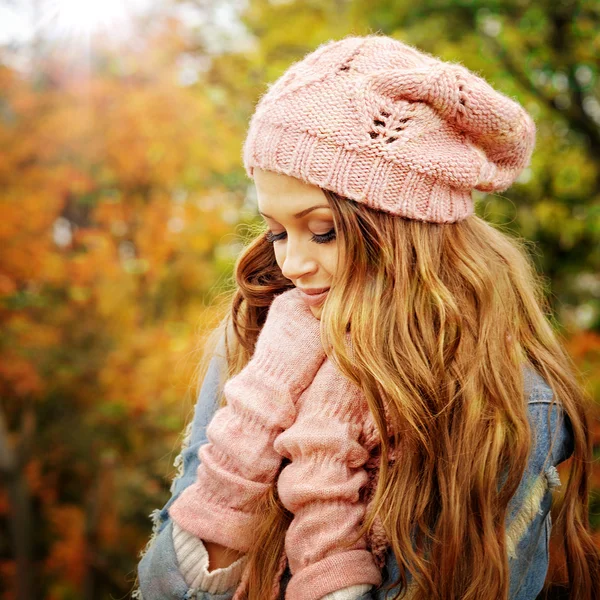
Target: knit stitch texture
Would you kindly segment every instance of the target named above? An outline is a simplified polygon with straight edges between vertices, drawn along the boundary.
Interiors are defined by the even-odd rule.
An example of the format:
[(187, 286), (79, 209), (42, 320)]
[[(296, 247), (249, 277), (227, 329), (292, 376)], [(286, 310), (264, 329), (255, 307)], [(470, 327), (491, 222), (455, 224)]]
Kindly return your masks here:
[(279, 471), (282, 459), (273, 449), (273, 442), (277, 434), (291, 426), (295, 419), (295, 403), (298, 397), (311, 382), (325, 358), (320, 336), (320, 323), (312, 314), (301, 298), (299, 290), (293, 288), (276, 297), (271, 303), (266, 320), (258, 337), (253, 357), (239, 374), (226, 382), (223, 389), (228, 404), (216, 412), (206, 432), (210, 443), (200, 449), (200, 463), (195, 483), (186, 489), (170, 507), (169, 514), (181, 528), (201, 538), (244, 552), (250, 547), (256, 526), (262, 516), (254, 511), (257, 500), (266, 494)]
[[(277, 487), (282, 502), (295, 516), (286, 534), (285, 555), (281, 560), (282, 572), (289, 560), (292, 577), (285, 594), (289, 600), (319, 600), (329, 593), (357, 584), (381, 584), (381, 572), (363, 537), (346, 547), (346, 542), (352, 542), (364, 517), (365, 505), (360, 499), (360, 491), (368, 482), (368, 474), (363, 467), (369, 458), (369, 449), (363, 446), (364, 424), (370, 413), (360, 389), (346, 379), (326, 357), (320, 344), (319, 325), (294, 289), (275, 299), (259, 336), (253, 357), (240, 373), (227, 381), (223, 390), (228, 404), (216, 412), (207, 429), (208, 443), (199, 450), (200, 463), (195, 483), (188, 487), (170, 507), (169, 514), (180, 528), (202, 539), (244, 552), (249, 549), (260, 514), (253, 512), (253, 503), (268, 491), (278, 475)], [(283, 457), (293, 461), (281, 470)]]
[[(201, 460), (195, 484), (186, 489), (168, 510), (175, 524), (200, 538), (244, 551), (248, 549), (252, 539), (254, 515), (244, 511), (245, 503), (265, 486), (273, 483), (284, 456), (292, 460), (280, 471), (277, 487), (282, 503), (295, 515), (287, 531), (281, 573), (289, 561), (292, 577), (286, 591), (286, 600), (319, 600), (328, 594), (361, 583), (376, 585), (381, 584), (381, 572), (363, 537), (347, 548), (340, 547), (354, 537), (365, 513), (365, 503), (360, 501), (360, 491), (368, 482), (369, 477), (364, 467), (370, 452), (364, 445), (363, 424), (370, 414), (362, 392), (341, 376), (330, 361), (326, 360), (309, 387), (296, 402), (295, 407), (282, 405), (276, 413), (273, 403), (266, 403), (261, 425), (247, 409), (252, 401), (264, 402), (257, 379), (237, 376), (229, 380), (223, 388), (229, 405), (217, 411), (207, 430), (208, 443), (199, 450)], [(202, 468), (208, 461), (210, 468)], [(260, 386), (268, 393), (269, 387)]]
[(461, 65), (444, 61), (388, 36), (373, 34), (326, 42), (287, 69), (260, 98), (250, 122), (243, 150), (243, 161), (248, 174), (252, 179), (254, 167), (289, 175), (380, 210), (407, 218), (439, 223), (460, 221), (474, 213), (472, 189), (489, 192), (506, 190), (529, 163), (535, 143), (535, 122), (518, 102), (497, 91), (482, 78)]
[(314, 381), (298, 400), (296, 420), (293, 425), (279, 435), (274, 442), (275, 450), (290, 461), (278, 476), (277, 489), (281, 503), (295, 515), (286, 533), (285, 548), (292, 576), (286, 591), (286, 598), (305, 600), (319, 599), (327, 594), (351, 585), (368, 583), (378, 586), (381, 582), (381, 573), (367, 547), (366, 539), (362, 537), (342, 549), (339, 544), (352, 541), (356, 537), (365, 515), (365, 504), (360, 498), (360, 491), (367, 485), (369, 478), (364, 466), (369, 458), (371, 448), (364, 447), (364, 425), (370, 414), (365, 398), (360, 389), (341, 374), (333, 362), (327, 359), (316, 375)]

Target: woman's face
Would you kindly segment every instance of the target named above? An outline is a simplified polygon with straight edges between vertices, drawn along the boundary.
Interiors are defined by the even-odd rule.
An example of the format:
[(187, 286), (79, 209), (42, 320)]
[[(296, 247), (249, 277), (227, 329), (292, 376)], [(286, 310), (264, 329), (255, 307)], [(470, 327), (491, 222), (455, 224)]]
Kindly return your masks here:
[[(283, 275), (302, 291), (330, 287), (337, 262), (338, 248), (334, 227), (333, 215), (326, 196), (318, 186), (311, 185), (291, 176), (254, 168), (254, 179), (257, 191), (258, 209), (268, 225), (269, 231), (268, 237), (272, 242), (277, 263)], [(317, 306), (309, 306), (316, 319), (321, 317), (322, 303)]]

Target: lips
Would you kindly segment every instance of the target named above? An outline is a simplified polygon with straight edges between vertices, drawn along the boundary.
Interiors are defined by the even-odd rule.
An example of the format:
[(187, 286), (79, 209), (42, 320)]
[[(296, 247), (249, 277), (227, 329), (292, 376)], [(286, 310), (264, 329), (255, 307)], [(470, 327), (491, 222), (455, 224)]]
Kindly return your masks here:
[[(329, 288), (320, 288), (325, 290), (320, 293), (310, 293), (300, 290), (303, 299), (305, 303), (309, 306), (317, 306), (321, 304), (326, 298), (329, 290)], [(314, 292), (319, 291), (316, 289), (311, 291)]]
[(331, 288), (325, 287), (321, 288), (317, 288), (307, 289), (298, 288), (303, 294), (310, 295), (318, 295), (324, 292), (329, 290)]

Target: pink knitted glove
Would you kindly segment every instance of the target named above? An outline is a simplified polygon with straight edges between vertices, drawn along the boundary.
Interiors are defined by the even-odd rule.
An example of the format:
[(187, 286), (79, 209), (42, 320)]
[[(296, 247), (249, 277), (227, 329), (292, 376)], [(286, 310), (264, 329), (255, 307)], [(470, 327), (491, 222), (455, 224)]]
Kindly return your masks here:
[(274, 443), (275, 450), (292, 461), (282, 471), (278, 479), (278, 491), (282, 504), (295, 515), (286, 533), (285, 548), (292, 576), (286, 591), (286, 598), (290, 600), (318, 600), (335, 591), (359, 584), (380, 585), (381, 573), (366, 545), (364, 536), (347, 549), (340, 547), (356, 535), (364, 518), (367, 505), (360, 501), (359, 492), (368, 482), (368, 475), (364, 467), (370, 453), (362, 444), (362, 432), (368, 413), (368, 405), (360, 388), (346, 378), (332, 361), (326, 359), (313, 381), (297, 402), (298, 413), (295, 422), (278, 436)]
[(244, 552), (249, 549), (257, 521), (263, 516), (253, 513), (252, 504), (269, 490), (280, 469), (282, 458), (273, 448), (273, 443), (278, 434), (293, 424), (296, 417), (296, 401), (304, 389), (309, 385), (325, 358), (320, 336), (320, 323), (302, 299), (298, 290), (294, 288), (276, 297), (270, 306), (267, 317), (257, 341), (253, 357), (240, 372), (225, 383), (224, 389), (227, 405), (217, 410), (207, 429), (208, 443), (199, 448), (200, 463), (195, 483), (185, 489), (169, 508), (170, 517), (184, 530), (202, 539)]
[(297, 397), (310, 384), (326, 357), (321, 341), (320, 330), (320, 322), (313, 314), (302, 298), (301, 293), (297, 288), (292, 288), (277, 296), (272, 302), (268, 312), (266, 321), (257, 340), (252, 360), (246, 368), (262, 370), (261, 376), (273, 377), (290, 388), (291, 394)]

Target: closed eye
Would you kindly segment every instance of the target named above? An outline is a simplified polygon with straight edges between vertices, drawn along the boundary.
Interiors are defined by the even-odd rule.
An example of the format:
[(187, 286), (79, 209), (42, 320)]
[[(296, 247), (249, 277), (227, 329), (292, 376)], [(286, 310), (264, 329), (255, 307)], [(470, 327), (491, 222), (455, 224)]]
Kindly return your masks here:
[[(311, 237), (311, 241), (321, 244), (328, 243), (332, 241), (336, 238), (336, 233), (334, 228), (325, 234), (315, 234)], [(270, 243), (284, 239), (286, 236), (286, 232), (278, 234), (274, 234), (268, 230), (265, 235), (265, 239)]]

